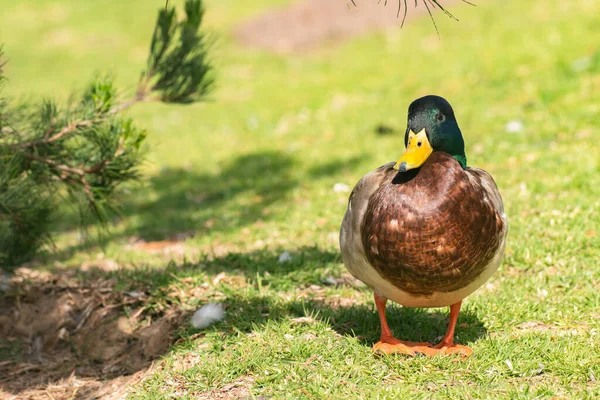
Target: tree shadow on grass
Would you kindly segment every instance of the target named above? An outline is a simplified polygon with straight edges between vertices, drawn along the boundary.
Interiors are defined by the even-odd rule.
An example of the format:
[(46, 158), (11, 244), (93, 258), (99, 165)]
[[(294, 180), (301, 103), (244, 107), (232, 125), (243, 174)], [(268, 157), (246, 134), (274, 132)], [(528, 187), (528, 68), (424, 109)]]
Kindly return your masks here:
[[(171, 235), (185, 230), (202, 228), (210, 220), (209, 226), (213, 230), (232, 230), (266, 217), (265, 210), (272, 204), (285, 197), (287, 193), (297, 185), (297, 177), (291, 176), (297, 161), (292, 156), (276, 151), (263, 151), (238, 156), (227, 162), (218, 173), (198, 173), (192, 168), (165, 168), (157, 175), (151, 177), (141, 186), (134, 187), (127, 195), (120, 195), (121, 210), (120, 217), (133, 219), (131, 226), (126, 229), (128, 234), (136, 234), (143, 239), (149, 240), (165, 239)], [(63, 230), (70, 230), (77, 226), (78, 216), (74, 211), (64, 216), (62, 226)], [(251, 196), (243, 199), (245, 204), (237, 204), (243, 195)]]
[[(189, 319), (196, 308), (209, 301), (222, 302), (227, 313), (224, 321), (215, 326), (221, 333), (223, 340), (260, 329), (268, 323), (285, 322), (298, 317), (309, 317), (327, 324), (340, 335), (356, 338), (368, 348), (378, 341), (380, 332), (377, 314), (372, 304), (343, 304), (331, 301), (329, 289), (322, 285), (323, 274), (341, 261), (338, 252), (314, 247), (305, 247), (292, 252), (292, 261), (282, 263), (278, 261), (279, 251), (265, 250), (248, 253), (235, 253), (194, 263), (171, 263), (161, 269), (126, 269), (108, 273), (95, 269), (77, 273), (70, 269), (58, 270), (50, 274), (26, 272), (30, 276), (16, 275), (11, 293), (0, 296), (0, 351), (0, 380), (0, 392), (24, 395), (49, 392), (56, 398), (64, 394), (70, 395), (76, 389), (91, 396), (109, 389), (119, 381), (125, 386), (133, 384), (143, 376), (152, 362), (177, 349), (172, 343), (192, 341), (198, 331), (189, 326)], [(446, 332), (448, 311), (440, 308), (434, 312), (391, 306), (387, 311), (390, 325), (396, 336), (405, 340), (434, 342)], [(467, 308), (461, 312), (457, 329), (457, 342), (463, 345), (475, 341), (487, 332), (475, 313)], [(356, 283), (340, 275), (335, 284), (347, 290), (371, 290), (356, 287)], [(283, 298), (274, 293), (294, 293), (292, 298)], [(76, 378), (87, 380), (84, 388)], [(265, 287), (274, 295), (264, 295)], [(57, 392), (58, 388), (72, 392)]]
[(218, 174), (199, 174), (181, 169), (166, 169), (150, 180), (150, 191), (155, 193), (146, 198), (138, 198), (124, 206), (124, 216), (134, 218), (134, 227), (128, 231), (145, 240), (161, 240), (183, 231), (193, 230), (206, 231), (232, 231), (262, 219), (270, 219), (269, 208), (272, 204), (281, 200), (298, 184), (298, 178), (291, 173), (297, 163), (291, 156), (278, 152), (259, 152), (240, 156), (227, 163)]
[[(341, 263), (340, 252), (312, 247), (303, 247), (290, 252), (291, 260), (283, 263), (278, 260), (280, 252), (272, 250), (260, 250), (247, 253), (233, 253), (187, 265), (173, 264), (161, 271), (129, 272), (125, 280), (129, 282), (136, 282), (134, 287), (140, 290), (148, 287), (162, 288), (167, 287), (177, 280), (192, 280), (200, 273), (209, 281), (223, 278), (219, 291), (225, 293), (226, 297), (223, 301), (228, 316), (222, 327), (235, 335), (239, 332), (249, 332), (269, 321), (313, 315), (329, 324), (341, 335), (354, 336), (369, 346), (378, 341), (380, 333), (379, 319), (373, 304), (363, 305), (342, 305), (327, 298), (329, 287), (323, 283), (329, 266)], [(390, 302), (387, 310), (388, 322), (395, 335), (403, 340), (432, 342), (443, 336), (447, 328), (449, 308), (441, 308), (430, 311), (403, 307)], [(456, 340), (465, 343), (474, 341), (486, 334), (486, 329), (475, 313), (464, 307), (460, 314)], [(367, 292), (371, 298), (371, 290), (363, 286), (346, 272), (332, 280), (337, 285)], [(304, 298), (286, 301), (276, 296), (265, 296), (255, 293), (260, 288), (265, 288), (278, 293), (301, 292)], [(228, 277), (239, 277), (244, 284), (252, 288), (253, 295), (241, 297), (231, 290), (229, 286), (238, 284)], [(195, 330), (188, 328), (185, 335), (192, 335)]]
[[(224, 165), (218, 173), (197, 173), (191, 168), (166, 168), (157, 175), (150, 178), (145, 186), (134, 190), (122, 200), (121, 216), (114, 221), (122, 220), (125, 226), (118, 234), (112, 227), (98, 236), (90, 236), (79, 243), (44, 256), (44, 261), (64, 260), (76, 253), (96, 247), (103, 247), (117, 240), (168, 241), (180, 241), (192, 236), (198, 237), (217, 232), (232, 232), (261, 221), (268, 221), (290, 210), (280, 205), (289, 198), (290, 194), (304, 179), (317, 180), (338, 174), (350, 165), (360, 161), (362, 157), (354, 156), (347, 159), (328, 160), (322, 164), (313, 165), (304, 173), (299, 170), (298, 160), (292, 155), (277, 151), (261, 151), (235, 157)], [(61, 224), (63, 231), (76, 229), (78, 217), (74, 214), (68, 214)]]
[[(126, 272), (125, 280), (132, 283), (138, 289), (154, 287), (159, 289), (170, 285), (177, 280), (192, 279), (200, 273), (210, 281), (222, 275), (240, 277), (245, 284), (255, 289), (262, 287), (280, 293), (302, 291), (306, 288), (307, 296), (293, 301), (284, 301), (278, 297), (268, 297), (260, 295), (245, 297), (236, 296), (227, 286), (237, 284), (224, 278), (221, 291), (228, 294), (224, 304), (228, 311), (228, 320), (233, 332), (249, 332), (255, 327), (274, 319), (303, 317), (306, 313), (317, 314), (319, 319), (326, 321), (340, 334), (356, 336), (366, 343), (373, 344), (380, 338), (379, 319), (373, 303), (368, 305), (341, 305), (327, 300), (328, 285), (324, 283), (324, 273), (329, 273), (327, 266), (342, 263), (339, 251), (323, 249), (315, 246), (301, 248), (290, 252), (291, 261), (283, 262), (278, 261), (280, 250), (259, 250), (248, 253), (232, 253), (219, 257), (205, 259), (193, 264), (172, 264), (161, 271), (147, 270), (142, 273), (133, 271)], [(443, 335), (447, 329), (449, 308), (438, 308), (431, 312), (424, 309), (407, 308), (389, 302), (387, 313), (388, 321), (396, 336), (404, 340), (417, 341), (432, 341)], [(463, 342), (474, 341), (486, 333), (486, 329), (475, 313), (464, 307), (460, 314), (457, 335)], [(373, 292), (347, 273), (333, 279), (335, 287), (343, 286), (367, 292), (370, 298)]]
[(123, 216), (135, 219), (127, 234), (136, 235), (145, 240), (162, 240), (182, 232), (193, 230), (198, 234), (204, 234), (209, 232), (231, 232), (257, 222), (275, 218), (285, 212), (289, 212), (289, 208), (271, 207), (285, 199), (305, 179), (316, 180), (337, 174), (351, 164), (357, 162), (362, 158), (356, 156), (341, 160), (330, 161), (311, 166), (304, 174), (299, 168), (299, 161), (292, 155), (277, 151), (262, 151), (239, 156), (224, 165), (218, 174), (199, 174), (182, 169), (166, 169), (150, 180), (150, 193), (137, 196), (132, 201), (125, 204)]
[[(338, 333), (343, 336), (355, 337), (366, 346), (371, 346), (379, 341), (380, 331), (379, 319), (374, 305), (367, 305), (333, 306), (326, 301), (309, 299), (303, 300), (295, 300), (284, 303), (272, 303), (269, 298), (259, 297), (253, 298), (227, 298), (228, 317), (222, 328), (230, 327), (233, 332), (249, 332), (263, 325), (268, 321), (279, 320), (309, 316), (327, 323)], [(448, 310), (443, 308), (430, 312), (423, 309), (418, 309), (396, 306), (387, 308), (388, 322), (395, 336), (403, 340), (414, 341), (418, 342), (423, 341), (434, 344), (439, 341), (446, 331), (448, 323)], [(456, 339), (457, 343), (467, 344), (475, 341), (485, 335), (487, 331), (481, 320), (471, 311), (467, 309), (460, 312), (459, 325), (456, 330)]]

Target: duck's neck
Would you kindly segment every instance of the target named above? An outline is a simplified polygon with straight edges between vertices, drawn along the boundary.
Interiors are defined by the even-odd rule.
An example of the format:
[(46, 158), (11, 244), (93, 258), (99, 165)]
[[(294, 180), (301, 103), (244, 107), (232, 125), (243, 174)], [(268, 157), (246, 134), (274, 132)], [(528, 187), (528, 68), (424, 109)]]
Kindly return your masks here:
[(439, 127), (439, 130), (432, 129), (431, 138), (431, 143), (434, 148), (440, 151), (448, 153), (455, 159), (456, 159), (463, 169), (466, 169), (467, 165), (467, 158), (465, 152), (464, 140), (460, 129), (456, 121), (445, 121), (442, 126)]
[(465, 170), (467, 167), (467, 161), (466, 154), (465, 156), (464, 153), (461, 155), (453, 155), (453, 159), (454, 157)]

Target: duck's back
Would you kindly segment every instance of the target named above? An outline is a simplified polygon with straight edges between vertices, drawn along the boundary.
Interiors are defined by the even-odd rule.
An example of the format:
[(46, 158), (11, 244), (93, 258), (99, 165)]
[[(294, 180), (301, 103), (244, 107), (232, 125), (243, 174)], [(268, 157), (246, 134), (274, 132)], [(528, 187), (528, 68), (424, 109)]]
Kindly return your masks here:
[[(353, 193), (345, 220), (346, 228), (342, 227), (342, 251), (346, 265), (359, 279), (373, 272), (361, 271), (357, 274), (351, 270), (372, 268), (386, 283), (380, 291), (390, 291), (390, 284), (403, 292), (403, 296), (443, 298), (445, 293), (464, 294), (468, 295), (489, 277), (497, 267), (503, 251), (506, 227), (500, 195), (491, 177), (484, 171), (477, 169), (463, 169), (455, 159), (446, 153), (434, 152), (418, 171), (397, 174), (389, 164), (375, 171), (377, 179), (370, 178), (361, 180)], [(369, 276), (365, 282), (372, 286), (381, 285), (379, 277)], [(349, 229), (348, 222), (355, 226), (353, 232), (344, 240), (344, 231)], [(431, 306), (447, 305), (438, 303), (447, 300), (432, 300)], [(357, 254), (348, 253), (360, 251), (366, 262), (362, 262)], [(361, 209), (352, 210), (352, 205)], [(449, 295), (448, 302), (455, 296)]]

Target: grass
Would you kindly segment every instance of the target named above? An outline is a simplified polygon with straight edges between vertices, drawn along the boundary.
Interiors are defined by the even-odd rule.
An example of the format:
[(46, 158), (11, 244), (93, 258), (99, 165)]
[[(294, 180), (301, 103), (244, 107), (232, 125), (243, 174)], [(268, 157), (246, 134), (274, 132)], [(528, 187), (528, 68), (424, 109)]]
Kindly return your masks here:
[[(515, 0), (482, 2), (477, 8), (461, 5), (451, 7), (460, 23), (439, 16), (440, 41), (427, 17), (400, 29), (374, 34), (314, 53), (283, 57), (237, 46), (230, 30), (238, 22), (284, 0), (262, 0), (245, 6), (229, 0), (208, 2), (207, 26), (217, 40), (214, 56), (219, 82), (212, 102), (192, 106), (138, 105), (129, 113), (150, 132), (151, 158), (145, 168), (147, 181), (123, 195), (123, 216), (99, 245), (80, 244), (70, 223), (61, 223), (60, 251), (39, 266), (51, 271), (103, 257), (115, 260), (125, 268), (112, 273), (121, 288), (143, 290), (151, 296), (147, 307), (190, 310), (211, 300), (225, 303), (227, 319), (202, 332), (181, 326), (180, 341), (164, 356), (161, 368), (131, 390), (133, 399), (251, 394), (279, 398), (595, 398), (600, 395), (600, 240), (600, 130), (600, 49), (595, 32), (600, 20), (600, 3), (594, 0), (529, 2)], [(457, 342), (472, 346), (476, 354), (470, 359), (377, 357), (369, 350), (380, 334), (370, 290), (348, 284), (325, 286), (323, 278), (344, 278), (336, 238), (349, 194), (331, 190), (338, 181), (351, 186), (365, 173), (401, 154), (407, 107), (412, 100), (429, 92), (445, 96), (453, 105), (466, 139), (468, 162), (492, 173), (503, 195), (511, 226), (505, 262), (488, 283), (465, 301), (457, 330)], [(64, 96), (99, 70), (113, 70), (128, 94), (143, 64), (155, 12), (164, 1), (0, 1), (0, 37), (9, 60), (7, 89), (14, 96)], [(388, 314), (392, 330), (402, 339), (434, 341), (446, 331), (447, 310), (416, 310), (393, 307)], [(197, 233), (186, 241), (186, 257), (146, 253), (127, 246), (131, 237), (157, 241), (192, 229)], [(521, 120), (525, 129), (516, 133), (505, 132), (506, 122)], [(380, 123), (393, 127), (395, 134), (379, 136), (374, 132)], [(291, 262), (277, 262), (283, 250), (292, 253)]]

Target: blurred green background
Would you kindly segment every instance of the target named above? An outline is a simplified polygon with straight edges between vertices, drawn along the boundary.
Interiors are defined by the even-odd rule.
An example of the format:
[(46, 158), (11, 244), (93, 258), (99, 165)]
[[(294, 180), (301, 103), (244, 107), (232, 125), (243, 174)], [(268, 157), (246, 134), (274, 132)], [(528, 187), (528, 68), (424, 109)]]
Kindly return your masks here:
[[(144, 168), (146, 179), (122, 193), (123, 215), (99, 243), (82, 242), (68, 212), (60, 224), (59, 252), (41, 263), (42, 269), (65, 264), (76, 268), (85, 260), (96, 260), (100, 253), (122, 265), (163, 267), (176, 256), (151, 252), (130, 245), (134, 240), (183, 242), (188, 260), (193, 264), (207, 255), (238, 254), (236, 269), (280, 274), (267, 289), (223, 288), (225, 299), (256, 295), (275, 301), (282, 294), (294, 297), (303, 285), (319, 284), (319, 274), (341, 275), (343, 268), (337, 254), (337, 238), (349, 191), (332, 189), (338, 182), (351, 187), (367, 172), (401, 155), (409, 102), (425, 94), (439, 94), (451, 102), (464, 135), (469, 165), (485, 168), (497, 180), (511, 224), (505, 263), (491, 281), (494, 292), (479, 291), (466, 306), (485, 325), (490, 336), (473, 345), (476, 351), (487, 356), (468, 365), (434, 362), (436, 383), (452, 381), (452, 374), (461, 373), (466, 384), (439, 389), (448, 396), (485, 398), (489, 393), (530, 398), (521, 385), (531, 383), (502, 363), (511, 354), (523, 362), (523, 371), (535, 371), (539, 362), (551, 367), (542, 375), (540, 396), (598, 394), (598, 386), (589, 386), (589, 370), (600, 376), (597, 363), (599, 339), (588, 332), (576, 339), (543, 337), (544, 347), (535, 351), (541, 339), (533, 334), (524, 339), (514, 333), (518, 323), (534, 320), (566, 327), (579, 326), (598, 327), (600, 228), (600, 44), (597, 33), (600, 22), (600, 2), (595, 0), (559, 1), (483, 0), (474, 7), (458, 2), (448, 6), (460, 23), (435, 12), (440, 38), (428, 18), (419, 18), (400, 29), (372, 32), (349, 41), (291, 55), (278, 55), (238, 44), (232, 31), (238, 24), (271, 8), (290, 4), (283, 0), (234, 1), (208, 0), (205, 28), (212, 39), (217, 86), (209, 102), (191, 105), (138, 104), (128, 113), (149, 132), (150, 156)], [(64, 1), (0, 0), (0, 37), (8, 61), (6, 93), (14, 98), (65, 97), (98, 72), (113, 72), (125, 98), (132, 95), (145, 60), (157, 9), (165, 5), (163, 1)], [(386, 396), (385, 387), (377, 386), (381, 377), (344, 362), (344, 354), (328, 355), (350, 381), (356, 373), (358, 384), (327, 390), (332, 378), (311, 381), (309, 372), (296, 369), (289, 387), (258, 372), (254, 394), (301, 396), (300, 386), (315, 396)], [(232, 351), (218, 348), (224, 337), (204, 338), (215, 347), (204, 351), (213, 365), (194, 369), (199, 392), (236, 381), (246, 370), (235, 371), (234, 358), (257, 345), (252, 339), (227, 333)], [(410, 378), (428, 365), (426, 361), (376, 361), (393, 375), (392, 393), (423, 389), (427, 383)], [(325, 251), (320, 258), (288, 268), (270, 264), (283, 250), (298, 254), (315, 245)], [(285, 329), (273, 322), (251, 328), (279, 341)], [(155, 393), (172, 371), (168, 369), (139, 392), (141, 397)], [(345, 346), (370, 361), (369, 347), (347, 338)], [(303, 347), (302, 360), (327, 345), (317, 339)], [(219, 273), (218, 266), (201, 276), (187, 271), (199, 283)], [(498, 381), (485, 373), (493, 363), (505, 379)], [(376, 319), (369, 319), (368, 339), (377, 337)], [(329, 288), (327, 295), (350, 295), (351, 289)], [(356, 302), (371, 305), (370, 292), (363, 290)], [(252, 286), (262, 279), (237, 271)], [(392, 134), (381, 135), (376, 132), (381, 125), (392, 128)], [(214, 265), (224, 265), (232, 260), (224, 257)], [(266, 251), (266, 259), (251, 256)], [(190, 300), (195, 305), (209, 297)], [(346, 319), (360, 318), (348, 313)], [(210, 384), (201, 380), (210, 375)]]

